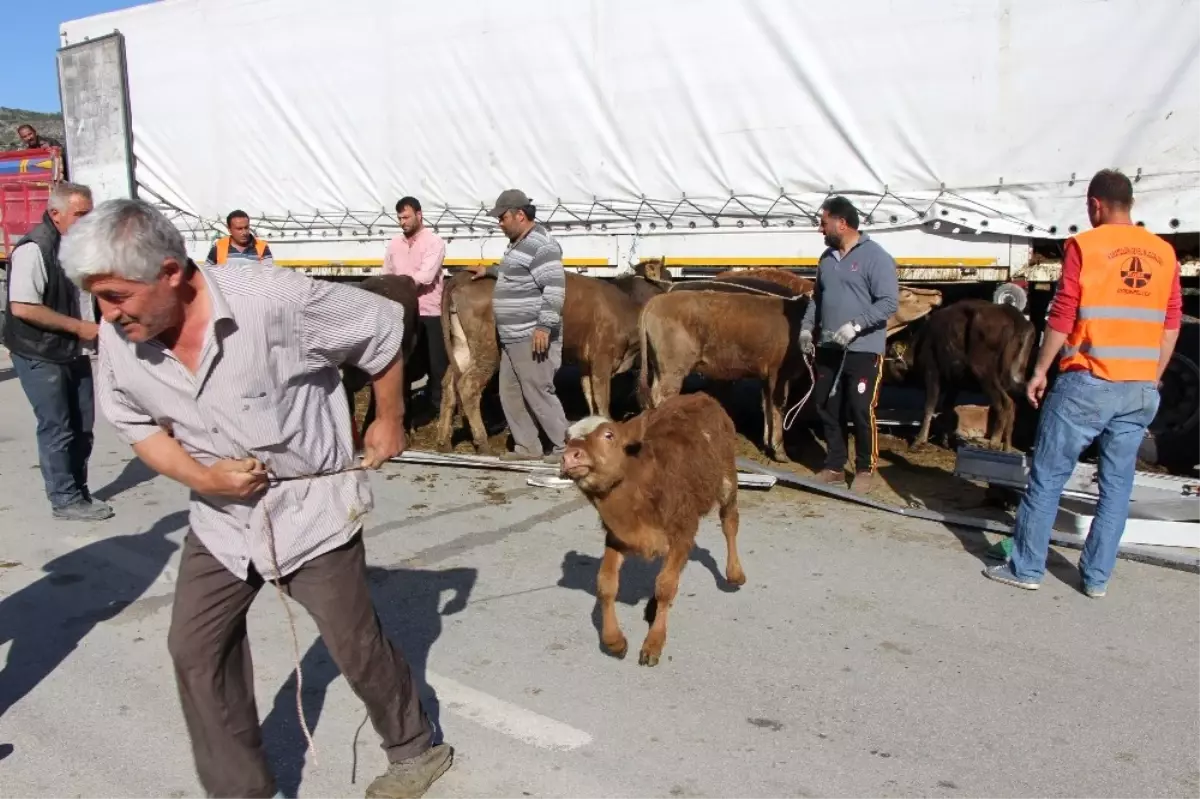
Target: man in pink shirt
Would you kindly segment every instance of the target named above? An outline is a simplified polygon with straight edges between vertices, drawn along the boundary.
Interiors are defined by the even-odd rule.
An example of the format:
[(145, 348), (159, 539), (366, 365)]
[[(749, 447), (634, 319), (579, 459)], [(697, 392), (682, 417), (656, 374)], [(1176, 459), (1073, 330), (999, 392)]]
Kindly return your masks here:
[(396, 203), (396, 210), (403, 235), (393, 238), (386, 247), (383, 269), (384, 274), (407, 275), (413, 279), (419, 290), (418, 309), (428, 355), (429, 379), (425, 394), (432, 406), (433, 416), (423, 417), (416, 426), (431, 420), (440, 408), (442, 382), (447, 366), (447, 357), (444, 345), (441, 323), (441, 308), (445, 243), (438, 235), (424, 226), (421, 204), (415, 197), (405, 196)]

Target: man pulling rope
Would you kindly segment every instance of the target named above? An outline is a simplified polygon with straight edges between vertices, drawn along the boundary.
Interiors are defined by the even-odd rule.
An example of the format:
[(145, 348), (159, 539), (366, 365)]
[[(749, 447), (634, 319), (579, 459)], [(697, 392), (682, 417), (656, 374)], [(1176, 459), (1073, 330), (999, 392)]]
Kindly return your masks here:
[[(366, 708), (391, 764), (369, 787), (367, 797), (419, 797), (452, 763), (453, 749), (435, 744), (406, 660), (384, 634), (369, 593), (361, 519), (374, 505), (365, 469), (373, 469), (405, 450), (400, 308), (382, 297), (275, 268), (269, 260), (210, 270), (189, 261), (180, 232), (153, 207), (140, 201), (114, 200), (99, 205), (64, 238), (60, 258), (70, 278), (97, 297), (102, 313), (98, 397), (103, 413), (146, 465), (191, 488), (190, 523), (180, 562), (168, 642), (200, 782), (209, 796), (270, 797), (277, 791), (263, 751), (245, 620), (250, 604), (267, 579), (310, 611), (335, 662)], [(378, 414), (365, 436), (363, 462), (355, 464), (347, 403), (337, 372), (347, 362), (372, 375)]]

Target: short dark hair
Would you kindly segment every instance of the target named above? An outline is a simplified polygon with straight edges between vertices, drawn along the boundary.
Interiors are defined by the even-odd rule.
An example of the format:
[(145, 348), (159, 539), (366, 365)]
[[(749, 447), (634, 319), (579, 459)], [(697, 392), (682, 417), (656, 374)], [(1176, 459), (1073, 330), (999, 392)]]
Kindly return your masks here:
[(528, 204), (516, 210), (519, 210), (524, 213), (528, 220), (535, 221), (536, 217), (536, 206), (532, 204)]
[(821, 206), (821, 210), (825, 212), (830, 216), (843, 221), (852, 229), (858, 230), (860, 222), (858, 212), (854, 205), (846, 198), (842, 196), (836, 196), (827, 199)]
[(422, 213), (422, 208), (420, 202), (415, 197), (409, 196), (403, 196), (396, 204), (395, 209), (397, 214), (400, 214), (405, 207), (409, 208), (415, 213)]
[(231, 226), (234, 219), (238, 219), (245, 218), (248, 222), (250, 218), (248, 214), (242, 210), (238, 209), (229, 213), (226, 219), (227, 228)]
[(17, 132), (19, 133), (23, 130), (27, 129), (35, 133), (37, 132), (34, 126), (28, 123), (23, 123), (17, 127)]
[(1097, 200), (1119, 208), (1130, 208), (1133, 203), (1133, 193), (1132, 184), (1128, 177), (1118, 170), (1112, 169), (1103, 169), (1096, 173), (1090, 182), (1087, 191), (1087, 198)]

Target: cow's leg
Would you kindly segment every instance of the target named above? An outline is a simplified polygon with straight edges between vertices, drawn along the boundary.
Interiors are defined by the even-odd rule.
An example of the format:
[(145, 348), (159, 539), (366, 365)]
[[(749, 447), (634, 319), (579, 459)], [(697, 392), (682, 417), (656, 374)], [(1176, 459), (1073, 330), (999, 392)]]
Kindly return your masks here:
[(739, 526), (739, 511), (737, 501), (737, 473), (735, 468), (722, 479), (721, 492), (718, 498), (719, 504), (719, 515), (723, 533), (727, 543), (727, 558), (726, 579), (731, 585), (742, 586), (746, 580), (737, 549), (736, 542)]
[(770, 421), (768, 443), (771, 456), (775, 461), (785, 463), (789, 461), (784, 445), (783, 416), (783, 410), (787, 403), (788, 385), (786, 381), (780, 381), (776, 373), (767, 382), (764, 392), (764, 413)]
[(610, 418), (610, 409), (611, 383), (614, 369), (612, 359), (605, 357), (593, 359), (590, 371), (591, 394), (592, 400), (591, 405), (593, 414)]
[(919, 449), (927, 446), (930, 434), (931, 423), (940, 398), (940, 384), (936, 374), (927, 373), (925, 377), (925, 402), (922, 423), (916, 438), (913, 443), (912, 449)]
[(443, 379), (438, 421), (436, 431), (436, 446), (439, 451), (447, 452), (452, 449), (451, 443), (456, 409), (459, 394), (457, 389), (456, 380), (458, 373), (455, 368), (446, 369)]
[(478, 454), (491, 454), (491, 448), (488, 441), (487, 430), (482, 418), (481, 403), (483, 393), (491, 377), (491, 373), (485, 374), (485, 370), (478, 368), (477, 364), (472, 364), (472, 367), (465, 372), (460, 383), (460, 401), (471, 431), (473, 447)]
[(607, 651), (616, 657), (623, 658), (626, 654), (628, 647), (626, 639), (620, 629), (615, 610), (615, 602), (619, 587), (619, 575), (624, 556), (619, 550), (610, 546), (607, 541), (597, 580), (597, 598), (600, 606), (602, 619), (601, 642)]
[(667, 620), (671, 606), (677, 594), (681, 572), (688, 559), (690, 550), (694, 543), (694, 534), (673, 543), (668, 551), (656, 580), (654, 599), (656, 610), (652, 624), (642, 646), (639, 656), (639, 665), (654, 666), (659, 663), (666, 640)]
[(1006, 449), (1009, 442), (1008, 438), (1011, 434), (1012, 418), (1015, 414), (1015, 403), (1000, 384), (998, 380), (990, 380), (985, 383), (985, 389), (990, 401), (990, 416), (995, 417), (989, 420), (991, 429), (988, 441), (988, 447), (995, 449)]
[(661, 371), (650, 388), (651, 407), (658, 407), (666, 400), (681, 393), (684, 376), (674, 371)]

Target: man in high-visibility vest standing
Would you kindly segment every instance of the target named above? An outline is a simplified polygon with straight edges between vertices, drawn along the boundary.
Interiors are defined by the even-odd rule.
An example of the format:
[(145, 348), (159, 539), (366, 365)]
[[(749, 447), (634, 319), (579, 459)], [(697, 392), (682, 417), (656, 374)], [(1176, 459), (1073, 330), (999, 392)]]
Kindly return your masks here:
[(273, 258), (266, 240), (257, 239), (250, 230), (250, 220), (248, 214), (241, 210), (235, 210), (228, 215), (226, 221), (229, 235), (220, 239), (211, 247), (206, 259), (207, 263), (213, 265), (222, 265), (231, 260), (241, 259), (255, 261), (261, 261)]
[(1047, 320), (1043, 344), (1026, 393), (1034, 408), (1043, 403), (1049, 367), (1058, 356), (1060, 373), (1041, 410), (1028, 485), (1017, 512), (1011, 557), (1006, 563), (983, 570), (985, 577), (1028, 590), (1038, 588), (1045, 571), (1051, 530), (1063, 490), (1082, 452), (1095, 440), (1099, 446), (1099, 499), (1079, 563), (1082, 592), (1095, 599), (1105, 595), (1129, 509), (1137, 454), (1145, 432), (1159, 409), (1158, 385), (1179, 337), (1182, 313), (1178, 260), (1171, 244), (1131, 222), (1132, 184), (1123, 173), (1104, 169), (1094, 176), (1087, 190), (1088, 217), (1094, 229), (1069, 239), (1065, 248), (1062, 274)]

